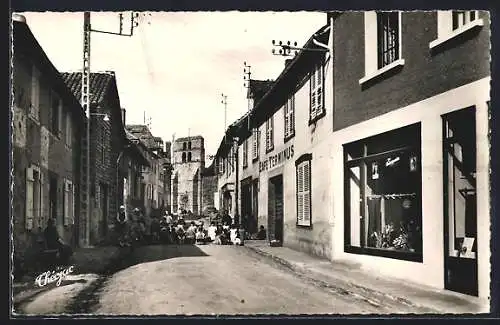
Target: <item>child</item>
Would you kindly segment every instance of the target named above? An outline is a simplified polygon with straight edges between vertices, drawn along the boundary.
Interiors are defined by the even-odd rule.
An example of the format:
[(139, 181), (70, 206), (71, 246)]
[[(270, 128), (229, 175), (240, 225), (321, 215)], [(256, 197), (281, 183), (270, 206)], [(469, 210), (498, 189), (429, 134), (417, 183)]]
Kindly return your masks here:
[(203, 229), (203, 226), (199, 226), (196, 233), (196, 243), (203, 244), (205, 244), (206, 243), (205, 238), (205, 233)]
[(210, 226), (208, 228), (208, 239), (212, 241), (215, 241), (216, 237), (217, 227), (216, 227), (214, 222), (211, 222)]
[(191, 222), (190, 226), (189, 227), (186, 232), (186, 242), (190, 244), (194, 244), (196, 240), (196, 235), (197, 229), (194, 222)]

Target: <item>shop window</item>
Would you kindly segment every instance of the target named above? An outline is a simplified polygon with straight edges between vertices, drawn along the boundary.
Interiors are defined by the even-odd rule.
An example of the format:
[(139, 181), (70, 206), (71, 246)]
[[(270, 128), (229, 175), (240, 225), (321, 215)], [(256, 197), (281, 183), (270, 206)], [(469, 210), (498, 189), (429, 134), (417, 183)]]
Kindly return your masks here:
[(345, 164), (345, 223), (346, 227), (345, 246), (346, 252), (389, 257), (417, 261), (422, 261), (422, 234), (421, 195), (420, 140), (420, 125), (416, 124), (344, 146)]
[(296, 164), (296, 191), (297, 213), (297, 226), (307, 227), (311, 227), (312, 223), (311, 218), (311, 161), (312, 157), (310, 154), (306, 154), (297, 159)]

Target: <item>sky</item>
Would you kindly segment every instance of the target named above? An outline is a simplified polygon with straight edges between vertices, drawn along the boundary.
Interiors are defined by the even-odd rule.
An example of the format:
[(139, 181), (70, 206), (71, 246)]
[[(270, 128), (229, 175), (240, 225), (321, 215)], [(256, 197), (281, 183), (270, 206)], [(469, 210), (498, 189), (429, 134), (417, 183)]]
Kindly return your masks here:
[[(115, 71), (121, 105), (126, 111), (126, 124), (143, 124), (149, 121), (153, 135), (162, 137), (164, 141), (171, 141), (174, 134), (176, 138), (201, 134), (205, 139), (206, 155), (215, 154), (224, 133), (224, 106), (221, 102), (223, 94), (227, 96), (227, 126), (244, 114), (248, 108), (244, 83), (244, 62), (251, 66), (251, 79), (276, 79), (284, 68), (285, 57), (272, 55), (272, 40), (297, 42), (302, 46), (313, 33), (326, 23), (326, 14), (318, 12), (142, 12), (139, 16), (139, 26), (135, 28), (132, 37), (118, 36), (93, 32), (91, 36), (91, 72)], [(83, 43), (83, 12), (31, 12), (23, 13), (32, 32), (56, 68), (61, 72), (81, 72)], [(119, 12), (92, 12), (91, 17), (92, 29), (114, 32), (119, 32)], [(124, 12), (124, 32), (130, 31), (130, 12)]]

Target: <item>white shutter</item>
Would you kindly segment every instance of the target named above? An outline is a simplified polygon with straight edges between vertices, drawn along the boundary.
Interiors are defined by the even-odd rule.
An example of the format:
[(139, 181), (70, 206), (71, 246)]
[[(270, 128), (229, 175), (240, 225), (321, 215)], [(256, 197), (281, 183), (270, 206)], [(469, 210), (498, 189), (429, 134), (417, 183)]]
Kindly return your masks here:
[(284, 109), (284, 134), (286, 138), (290, 133), (289, 132), (290, 125), (289, 116), (289, 105), (288, 100), (285, 104)]
[(303, 166), (302, 164), (298, 166), (297, 177), (297, 216), (298, 222), (296, 222), (300, 225), (303, 221), (303, 210), (304, 205), (303, 194), (303, 176), (304, 178), (303, 170)]
[(290, 97), (289, 110), (289, 122), (290, 134), (295, 132), (295, 97), (293, 94), (291, 98)]
[(310, 203), (311, 205), (310, 199), (310, 195), (311, 191), (310, 186), (310, 166), (311, 168), (309, 160), (303, 164), (304, 174), (303, 184), (304, 188), (303, 192), (304, 198), (304, 202), (303, 209), (304, 207), (303, 216), (303, 220), (305, 225), (310, 225)]
[(27, 168), (26, 171), (26, 190), (25, 213), (25, 228), (30, 231), (33, 227), (33, 221), (34, 213), (33, 209), (34, 205), (33, 196), (34, 184), (33, 173), (33, 169), (31, 168)]

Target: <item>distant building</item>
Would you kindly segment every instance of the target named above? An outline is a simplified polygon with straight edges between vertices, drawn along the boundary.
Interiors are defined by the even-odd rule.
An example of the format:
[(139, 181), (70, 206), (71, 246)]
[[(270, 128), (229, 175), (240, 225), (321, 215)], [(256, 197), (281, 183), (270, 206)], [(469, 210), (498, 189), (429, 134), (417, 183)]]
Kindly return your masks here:
[(162, 138), (153, 136), (147, 125), (127, 125), (126, 128), (128, 133), (137, 138), (147, 149), (147, 155), (149, 159), (150, 167), (143, 167), (142, 174), (142, 181), (140, 187), (142, 205), (147, 215), (154, 213), (158, 214), (162, 210), (167, 208), (168, 203), (167, 199), (169, 193), (165, 187), (166, 179), (169, 179), (170, 169), (166, 167), (170, 164), (169, 158), (170, 154), (164, 151), (164, 144)]
[(172, 186), (172, 204), (174, 213), (180, 210), (190, 211), (197, 216), (202, 213), (202, 186), (201, 175), (205, 165), (205, 156), (204, 137), (198, 136), (185, 137), (176, 139), (174, 143), (172, 165), (173, 163)]
[(217, 172), (216, 167), (215, 160), (208, 168), (204, 168), (202, 174), (202, 214), (206, 214), (208, 210), (214, 208), (218, 209), (218, 205), (216, 205), (215, 200), (215, 196), (217, 192), (218, 184)]

